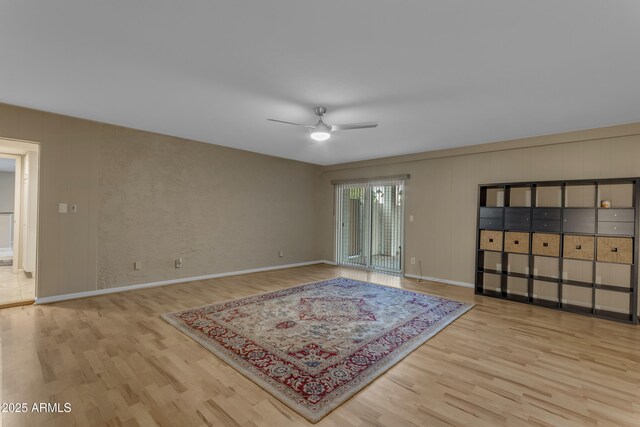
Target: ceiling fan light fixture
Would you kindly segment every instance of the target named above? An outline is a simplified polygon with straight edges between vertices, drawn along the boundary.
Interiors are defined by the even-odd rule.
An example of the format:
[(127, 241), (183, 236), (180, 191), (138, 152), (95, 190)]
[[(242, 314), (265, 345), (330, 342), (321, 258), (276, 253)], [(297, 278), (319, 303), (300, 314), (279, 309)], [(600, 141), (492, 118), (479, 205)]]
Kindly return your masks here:
[(373, 128), (378, 126), (377, 122), (350, 123), (348, 124), (330, 125), (326, 124), (322, 119), (327, 110), (326, 107), (320, 106), (314, 108), (314, 112), (318, 117), (318, 121), (313, 125), (308, 125), (269, 118), (266, 120), (280, 123), (302, 127), (310, 129), (310, 138), (318, 142), (327, 141), (331, 136), (333, 132), (340, 131), (358, 129)]
[(320, 142), (325, 141), (329, 139), (331, 135), (331, 127), (322, 121), (321, 117), (311, 131), (310, 136), (313, 140)]
[(310, 135), (311, 138), (316, 141), (320, 142), (325, 141), (329, 139), (331, 135), (330, 132), (328, 132), (324, 130), (313, 130)]

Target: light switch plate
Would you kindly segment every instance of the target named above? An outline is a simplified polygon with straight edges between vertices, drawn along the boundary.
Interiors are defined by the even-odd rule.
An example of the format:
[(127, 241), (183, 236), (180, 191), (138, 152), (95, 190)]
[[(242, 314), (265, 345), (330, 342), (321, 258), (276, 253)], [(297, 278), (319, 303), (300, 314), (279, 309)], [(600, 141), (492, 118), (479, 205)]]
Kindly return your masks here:
[(59, 203), (59, 213), (67, 213), (68, 209), (68, 207), (67, 203)]

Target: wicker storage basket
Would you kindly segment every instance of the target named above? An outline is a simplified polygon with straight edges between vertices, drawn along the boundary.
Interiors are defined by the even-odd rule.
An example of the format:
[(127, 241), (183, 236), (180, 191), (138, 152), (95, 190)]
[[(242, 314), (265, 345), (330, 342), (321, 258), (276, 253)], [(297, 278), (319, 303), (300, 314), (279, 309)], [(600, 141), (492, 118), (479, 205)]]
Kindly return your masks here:
[(527, 254), (529, 253), (529, 233), (523, 232), (506, 232), (504, 246), (505, 244), (505, 252)]
[(597, 261), (631, 264), (633, 261), (633, 242), (631, 238), (602, 237), (598, 237)]
[(480, 237), (480, 249), (484, 250), (497, 251), (502, 251), (503, 236), (503, 232), (499, 231), (481, 230)]
[(595, 238), (592, 236), (566, 235), (564, 237), (563, 256), (566, 258), (584, 260), (594, 260), (594, 248)]
[(540, 233), (534, 233), (532, 240), (532, 253), (535, 255), (547, 256), (560, 257), (560, 234)]

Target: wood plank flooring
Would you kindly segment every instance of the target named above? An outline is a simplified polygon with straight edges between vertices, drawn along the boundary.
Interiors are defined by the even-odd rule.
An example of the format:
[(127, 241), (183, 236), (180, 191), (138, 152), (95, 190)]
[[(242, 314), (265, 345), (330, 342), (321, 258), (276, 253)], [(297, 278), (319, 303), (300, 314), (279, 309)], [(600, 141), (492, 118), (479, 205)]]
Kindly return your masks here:
[(309, 423), (231, 367), (160, 319), (160, 313), (241, 297), (341, 275), (477, 303), (476, 307), (438, 334), (317, 424), (321, 426), (498, 426), (505, 425), (562, 426), (640, 426), (640, 327), (477, 296), (469, 289), (327, 266), (311, 266), (194, 282), (40, 306), (17, 307), (0, 310), (1, 382), (0, 400), (4, 402), (71, 402), (71, 413), (2, 414), (3, 426), (69, 426), (73, 425), (146, 426), (303, 426)]

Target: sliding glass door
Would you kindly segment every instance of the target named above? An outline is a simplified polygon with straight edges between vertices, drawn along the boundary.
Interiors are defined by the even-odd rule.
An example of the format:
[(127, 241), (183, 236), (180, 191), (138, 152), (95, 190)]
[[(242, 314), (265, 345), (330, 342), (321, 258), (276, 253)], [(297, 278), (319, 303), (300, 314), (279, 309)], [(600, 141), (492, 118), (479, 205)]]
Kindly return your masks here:
[(402, 273), (402, 255), (404, 231), (404, 180), (399, 180), (359, 183), (346, 183), (336, 184), (336, 261), (341, 265), (365, 268), (396, 273)]

